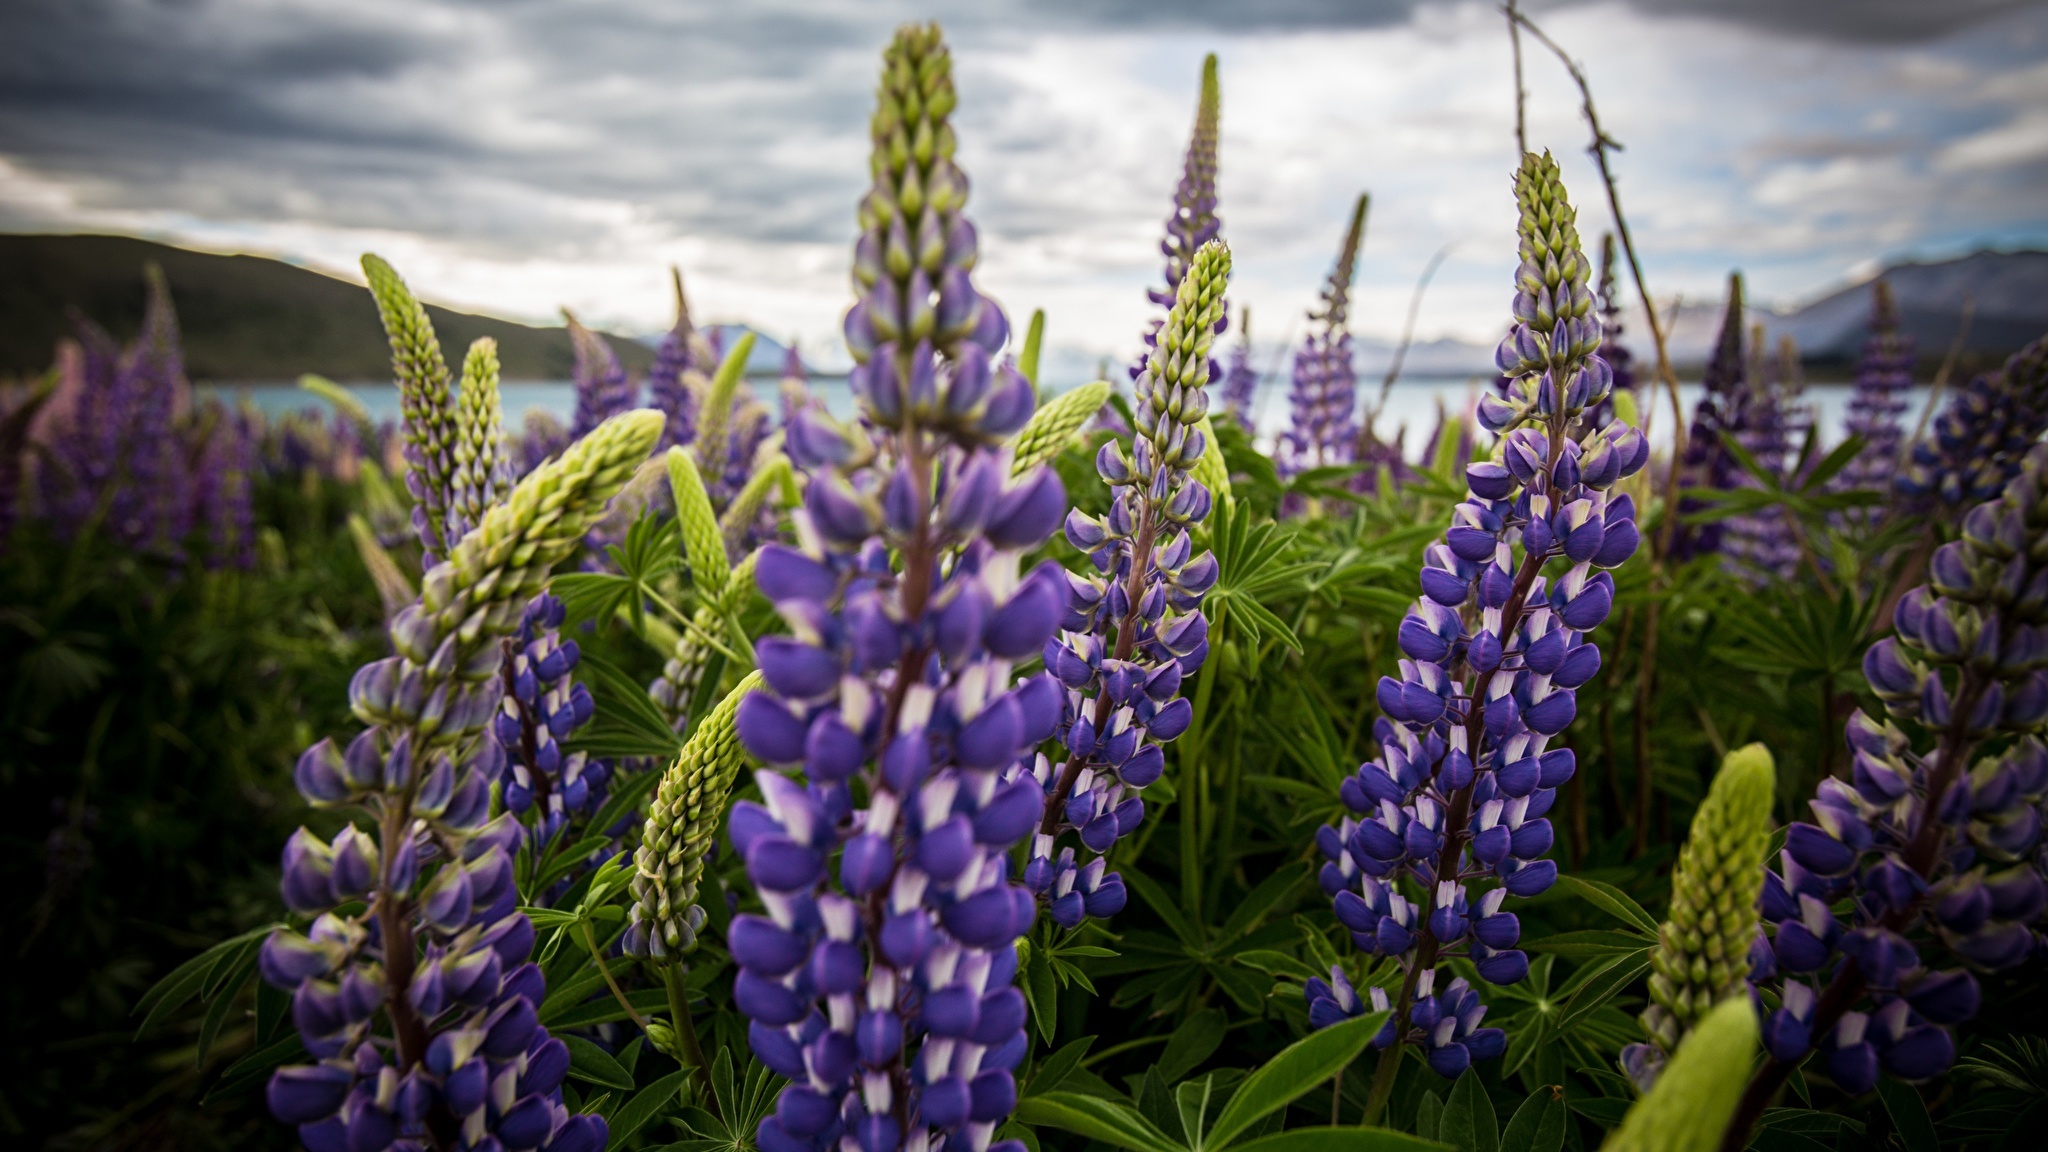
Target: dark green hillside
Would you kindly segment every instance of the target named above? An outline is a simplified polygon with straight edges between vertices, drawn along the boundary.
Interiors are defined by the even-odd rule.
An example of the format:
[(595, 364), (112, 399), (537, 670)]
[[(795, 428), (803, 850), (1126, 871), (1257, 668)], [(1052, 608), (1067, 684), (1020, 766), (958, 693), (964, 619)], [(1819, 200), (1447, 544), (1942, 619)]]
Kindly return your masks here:
[[(132, 238), (90, 235), (0, 235), (0, 377), (37, 373), (48, 366), (55, 342), (69, 331), (66, 308), (75, 306), (126, 339), (139, 323), (144, 298), (142, 268), (150, 260), (164, 268), (183, 329), (189, 374), (199, 380), (287, 380), (309, 371), (341, 380), (375, 380), (389, 377), (388, 350), (369, 292), (358, 284), (268, 258), (201, 253)], [(451, 364), (475, 337), (496, 338), (505, 377), (512, 379), (568, 379), (573, 364), (566, 330), (534, 327), (428, 306)], [(633, 340), (614, 339), (614, 347), (630, 367), (645, 370), (652, 352)]]

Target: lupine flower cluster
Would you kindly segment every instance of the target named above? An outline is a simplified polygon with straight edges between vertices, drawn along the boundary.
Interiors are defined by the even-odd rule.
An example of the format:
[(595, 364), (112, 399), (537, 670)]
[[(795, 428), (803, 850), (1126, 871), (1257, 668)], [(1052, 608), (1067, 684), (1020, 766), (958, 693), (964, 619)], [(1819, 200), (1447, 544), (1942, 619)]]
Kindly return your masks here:
[[(1735, 487), (1743, 474), (1737, 462), (1726, 450), (1722, 434), (1738, 434), (1745, 428), (1750, 388), (1743, 346), (1744, 323), (1743, 282), (1739, 273), (1730, 273), (1728, 301), (1718, 339), (1703, 372), (1701, 397), (1695, 409), (1682, 462), (1683, 486), (1727, 490)], [(1711, 521), (1695, 525), (1681, 525), (1671, 544), (1675, 556), (1680, 559), (1720, 552), (1725, 531), (1724, 521)], [(1681, 514), (1697, 511), (1703, 506), (1694, 498), (1680, 501)]]
[(1761, 888), (1771, 830), (1770, 814), (1775, 792), (1775, 766), (1769, 751), (1759, 743), (1728, 753), (1695, 817), (1673, 873), (1671, 905), (1651, 959), (1650, 1002), (1640, 1017), (1648, 1042), (1628, 1045), (1622, 1052), (1621, 1065), (1641, 1091), (1647, 1091), (1683, 1039), (1720, 1001), (1746, 993), (1750, 951), (1759, 934), (1756, 902)]
[(576, 401), (570, 435), (572, 439), (579, 439), (605, 420), (636, 406), (639, 387), (629, 376), (607, 339), (582, 325), (575, 317), (564, 312), (574, 355), (573, 381)]
[[(1167, 220), (1160, 250), (1166, 258), (1164, 272), (1165, 288), (1147, 288), (1147, 297), (1155, 305), (1170, 309), (1177, 297), (1178, 287), (1203, 246), (1219, 238), (1221, 231), (1217, 191), (1220, 108), (1220, 88), (1217, 57), (1211, 53), (1204, 60), (1196, 117), (1184, 158), (1183, 171), (1175, 192), (1173, 210)], [(1134, 383), (1142, 376), (1149, 362), (1149, 352), (1128, 369)], [(1162, 319), (1153, 321), (1144, 337), (1149, 348), (1155, 345)]]
[[(1600, 653), (1585, 635), (1608, 616), (1614, 592), (1610, 570), (1628, 559), (1640, 541), (1632, 501), (1607, 489), (1642, 466), (1650, 449), (1640, 433), (1618, 421), (1599, 431), (1582, 428), (1584, 414), (1608, 394), (1612, 380), (1597, 352), (1602, 336), (1570, 205), (1552, 159), (1530, 154), (1516, 176), (1521, 257), (1514, 303), (1515, 327), (1497, 350), (1497, 363), (1515, 383), (1507, 397), (1482, 396), (1478, 414), (1500, 436), (1497, 459), (1468, 468), (1469, 498), (1455, 509), (1447, 536), (1427, 550), (1420, 597), (1399, 629), (1400, 675), (1379, 681), (1378, 759), (1364, 764), (1340, 789), (1351, 816), (1316, 835), (1326, 861), (1320, 879), (1356, 946), (1371, 954), (1398, 958), (1405, 976), (1379, 1047), (1419, 1042), (1432, 1068), (1449, 1077), (1504, 1048), (1501, 1031), (1477, 1026), (1483, 1009), (1464, 987), (1436, 995), (1437, 965), (1460, 949), (1488, 982), (1513, 983), (1528, 971), (1516, 917), (1503, 903), (1547, 890), (1557, 875), (1547, 812), (1576, 767), (1571, 749), (1546, 746), (1576, 715), (1575, 690), (1599, 671)], [(1336, 983), (1311, 987), (1311, 1013), (1325, 1022), (1365, 1011), (1356, 995), (1338, 996)], [(1425, 896), (1411, 903), (1395, 883), (1406, 874)], [(1561, 559), (1563, 570), (1546, 579), (1543, 569)]]
[[(1791, 391), (1796, 384), (1796, 354), (1792, 364), (1772, 364), (1762, 356), (1762, 327), (1756, 327), (1752, 346), (1755, 356), (1746, 373), (1750, 382), (1736, 439), (1758, 467), (1768, 475), (1785, 476), (1796, 451), (1793, 442), (1795, 414), (1791, 406)], [(1797, 566), (1800, 555), (1786, 508), (1768, 508), (1729, 517), (1724, 523), (1720, 547), (1723, 564), (1735, 575), (1753, 582), (1768, 578), (1787, 579)], [(1756, 488), (1758, 480), (1737, 464), (1728, 481), (1732, 487)]]
[(287, 907), (312, 921), (308, 932), (280, 929), (263, 944), (259, 967), (266, 981), (292, 994), (293, 1020), (314, 1063), (281, 1068), (268, 1085), (269, 1107), (314, 1152), (441, 1148), (594, 1152), (606, 1142), (603, 1120), (566, 1112), (560, 1092), (570, 1053), (536, 1022), (546, 983), (530, 954), (535, 932), (519, 906), (512, 865), (521, 830), (509, 815), (490, 821), (491, 782), (502, 770), (503, 752), (484, 733), (499, 705), (500, 644), (553, 567), (572, 553), (607, 498), (620, 488), (659, 437), (659, 417), (645, 412), (611, 420), (526, 479), (424, 577), (420, 599), (393, 619), (389, 632), (397, 655), (364, 666), (349, 686), (352, 709), (368, 726), (343, 749), (324, 739), (301, 756), (294, 778), (304, 797), (318, 807), (360, 807), (375, 819), (375, 836), (351, 822), (330, 843), (301, 828), (285, 849), (282, 888)]
[(61, 539), (68, 539), (86, 524), (98, 522), (109, 536), (130, 550), (182, 562), (197, 513), (188, 444), (178, 417), (190, 404), (190, 386), (185, 379), (178, 327), (167, 284), (154, 264), (144, 271), (148, 291), (141, 329), (125, 351), (102, 328), (81, 316), (74, 317), (75, 342), (60, 352), (60, 386), (38, 417), (33, 436), (47, 448), (37, 479), (38, 510)]
[(250, 412), (231, 410), (217, 402), (208, 405), (202, 419), (207, 430), (195, 473), (194, 498), (208, 538), (207, 562), (210, 567), (232, 567), (247, 571), (254, 568), (256, 535), (254, 493), (257, 470), (256, 434)]
[(757, 1132), (762, 1152), (857, 1148), (864, 1152), (984, 1152), (1016, 1101), (1015, 1069), (1028, 1047), (1015, 941), (1035, 918), (1031, 893), (1011, 882), (1007, 850), (1040, 819), (1043, 792), (1018, 763), (1058, 722), (1058, 685), (1043, 673), (1018, 683), (1012, 670), (1052, 636), (1065, 609), (1065, 582), (1054, 564), (1020, 575), (1019, 556), (1054, 530), (1066, 505), (1058, 480), (1043, 467), (1012, 485), (1000, 442), (1025, 424), (1035, 404), (1030, 381), (992, 359), (1008, 335), (1002, 311), (974, 289), (975, 232), (962, 213), (968, 185), (953, 160), (951, 62), (936, 27), (905, 27), (887, 50), (874, 120), (873, 186), (862, 202), (854, 275), (859, 298), (844, 324), (857, 365), (850, 382), (880, 445), (816, 412), (799, 413), (788, 442), (811, 478), (796, 520), (802, 549), (770, 544), (760, 551), (755, 578), (792, 630), (756, 646), (765, 689), (745, 696), (734, 718), (743, 746), (767, 765), (801, 765), (807, 784), (769, 770), (756, 775), (764, 802), (735, 805), (729, 830), (766, 914), (735, 917), (727, 941), (740, 970), (733, 989), (756, 1056), (791, 1082)]
[[(581, 654), (575, 641), (560, 638), (567, 611), (559, 598), (545, 591), (528, 602), (516, 634), (506, 640), (500, 674), (505, 691), (490, 731), (502, 752), (503, 768), (499, 778), (504, 809), (527, 822), (526, 840), (535, 858), (542, 857), (571, 826), (581, 827), (605, 805), (615, 767), (611, 761), (564, 750), (562, 742), (593, 717), (596, 705), (587, 687), (573, 678)], [(612, 844), (595, 852), (588, 862), (594, 868), (619, 849)], [(565, 876), (558, 886), (566, 888), (573, 878)], [(610, 832), (615, 837), (626, 830), (623, 826)]]
[(1312, 329), (1295, 355), (1290, 393), (1290, 427), (1280, 437), (1277, 456), (1283, 475), (1325, 465), (1351, 463), (1355, 457), (1357, 384), (1348, 324), (1348, 303), (1362, 241), (1369, 196), (1361, 194), (1355, 205), (1334, 266), (1322, 290), (1320, 306), (1309, 314)]
[(1913, 338), (1900, 331), (1899, 315), (1888, 283), (1881, 278), (1873, 283), (1869, 334), (1864, 343), (1848, 405), (1847, 432), (1863, 437), (1864, 449), (1837, 475), (1837, 488), (1885, 491), (1890, 486), (1899, 465), (1902, 435), (1901, 419), (1907, 407), (1915, 353)]
[(1224, 409), (1248, 434), (1255, 431), (1255, 409), (1258, 375), (1252, 364), (1250, 307), (1241, 308), (1237, 341), (1233, 347), (1223, 381), (1222, 396)]
[[(1196, 253), (1138, 382), (1137, 432), (1129, 459), (1115, 440), (1102, 445), (1096, 471), (1114, 493), (1107, 517), (1099, 520), (1075, 508), (1066, 515), (1065, 538), (1088, 556), (1100, 578), (1064, 573), (1067, 607), (1059, 635), (1044, 644), (1043, 661), (1064, 692), (1058, 733), (1067, 755), (1057, 771), (1041, 753), (1032, 772), (1044, 790), (1044, 811), (1024, 877), (1060, 926), (1073, 929), (1087, 916), (1111, 916), (1127, 899), (1120, 877), (1105, 873), (1101, 856), (1143, 819), (1142, 790), (1165, 770), (1164, 745), (1185, 732), (1192, 720), (1192, 703), (1179, 693), (1184, 678), (1199, 669), (1209, 651), (1201, 600), (1220, 575), (1213, 553), (1194, 555), (1190, 530), (1212, 510), (1212, 492), (1189, 473), (1209, 448), (1203, 431), (1212, 342), (1222, 327), (1230, 266), (1229, 248), (1215, 241)], [(1094, 859), (1081, 865), (1072, 846), (1056, 850), (1057, 839), (1071, 829)]]
[(808, 370), (796, 345), (792, 343), (786, 350), (778, 388), (780, 403), (780, 423), (785, 426), (794, 419), (797, 413), (817, 403), (810, 391)]
[(392, 349), (394, 372), (400, 400), (407, 489), (413, 498), (412, 523), (423, 550), (423, 567), (431, 568), (451, 547), (448, 519), (455, 482), (459, 411), (446, 364), (428, 314), (393, 268), (375, 254), (365, 254), (361, 263)]
[(1939, 507), (1952, 514), (1969, 503), (1995, 498), (2020, 468), (2022, 458), (2048, 429), (2048, 337), (2041, 338), (2016, 352), (1996, 373), (1978, 376), (1949, 402), (1928, 437), (1914, 445), (1910, 462), (1895, 478), (1895, 490), (1914, 504)]
[[(1906, 594), (1895, 614), (1896, 633), (1871, 646), (1864, 673), (1892, 719), (1914, 721), (1939, 736), (1935, 748), (1919, 754), (1899, 726), (1856, 712), (1846, 726), (1855, 761), (1849, 781), (1823, 779), (1811, 804), (1813, 821), (1791, 825), (1778, 871), (1766, 876), (1760, 911), (1775, 930), (1753, 953), (1753, 976), (1760, 984), (1775, 979), (1778, 1005), (1764, 1024), (1764, 1043), (1776, 1063), (1786, 1066), (1817, 1049), (1829, 1077), (1851, 1094), (1871, 1089), (1881, 1068), (1910, 1081), (1946, 1071), (1956, 1052), (1949, 1028), (1975, 1015), (1980, 992), (1969, 970), (1936, 968), (1944, 951), (1974, 970), (1999, 971), (2025, 962), (2037, 949), (2030, 927), (2048, 904), (2048, 886), (2031, 860), (2040, 842), (2042, 797), (2048, 794), (2048, 751), (2035, 735), (2048, 718), (2047, 606), (2040, 590), (2048, 584), (2048, 449), (2036, 448), (1999, 499), (1976, 506), (1962, 521), (1962, 537), (1935, 551), (1929, 584)], [(1999, 743), (1971, 762), (1987, 741)]]
[(1590, 412), (1587, 418), (1593, 428), (1602, 429), (1614, 419), (1614, 393), (1634, 391), (1636, 385), (1631, 351), (1622, 343), (1621, 288), (1617, 273), (1617, 245), (1613, 233), (1602, 235), (1602, 246), (1599, 296), (1603, 338), (1599, 354), (1608, 365), (1613, 378), (1613, 391), (1608, 398)]
[(696, 437), (699, 403), (711, 357), (710, 346), (692, 322), (679, 268), (670, 268), (676, 305), (676, 320), (660, 344), (647, 379), (649, 403), (666, 418), (660, 448), (689, 445)]

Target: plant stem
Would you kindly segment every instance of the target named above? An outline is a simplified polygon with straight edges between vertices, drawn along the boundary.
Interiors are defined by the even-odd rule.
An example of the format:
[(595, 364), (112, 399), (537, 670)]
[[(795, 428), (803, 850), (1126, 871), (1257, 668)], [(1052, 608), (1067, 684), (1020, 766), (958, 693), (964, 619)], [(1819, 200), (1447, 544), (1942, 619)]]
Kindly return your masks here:
[(721, 1121), (725, 1121), (710, 1078), (710, 1067), (700, 1043), (689, 1007), (687, 993), (683, 985), (680, 964), (668, 963), (663, 965), (663, 977), (675, 1033), (686, 1057), (694, 1067), (696, 1076), (701, 1082), (701, 1095), (712, 1115)]
[(588, 918), (579, 919), (580, 933), (611, 994), (633, 1022), (643, 1033), (647, 1031), (648, 1023), (634, 1007), (614, 978)]

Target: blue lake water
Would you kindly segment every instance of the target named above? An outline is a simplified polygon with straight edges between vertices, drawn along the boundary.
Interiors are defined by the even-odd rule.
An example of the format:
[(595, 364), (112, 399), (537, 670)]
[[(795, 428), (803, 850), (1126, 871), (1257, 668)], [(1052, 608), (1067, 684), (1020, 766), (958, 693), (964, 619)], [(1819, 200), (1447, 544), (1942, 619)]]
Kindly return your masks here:
[[(1463, 413), (1473, 404), (1485, 382), (1473, 377), (1405, 379), (1394, 386), (1376, 427), (1383, 438), (1391, 438), (1405, 426), (1411, 455), (1435, 427), (1441, 411)], [(541, 410), (567, 422), (574, 410), (574, 386), (566, 382), (509, 382), (500, 386), (507, 427), (518, 429), (528, 411)], [(263, 383), (237, 386), (201, 386), (199, 391), (229, 399), (244, 398), (261, 410), (272, 414), (326, 406), (322, 400), (289, 383)], [(1826, 443), (1841, 439), (1851, 387), (1844, 383), (1816, 383), (1806, 387), (1799, 402), (1810, 409)], [(1255, 402), (1255, 420), (1262, 442), (1269, 443), (1287, 424), (1287, 386), (1285, 380), (1269, 380), (1261, 387)], [(345, 384), (376, 420), (396, 419), (400, 413), (396, 388), (386, 384)], [(845, 419), (855, 411), (853, 398), (844, 377), (814, 379), (811, 389), (835, 415)], [(1661, 394), (1648, 421), (1653, 442), (1661, 446), (1668, 442), (1671, 428), (1670, 407)], [(1913, 388), (1904, 420), (1910, 430), (1918, 420), (1930, 390), (1925, 387)], [(1688, 416), (1700, 397), (1697, 383), (1681, 384), (1679, 396)], [(776, 381), (759, 379), (751, 384), (758, 396), (772, 405), (776, 402)], [(1376, 385), (1360, 388), (1369, 401), (1378, 398)], [(1647, 412), (1650, 407), (1647, 394), (1640, 401)]]

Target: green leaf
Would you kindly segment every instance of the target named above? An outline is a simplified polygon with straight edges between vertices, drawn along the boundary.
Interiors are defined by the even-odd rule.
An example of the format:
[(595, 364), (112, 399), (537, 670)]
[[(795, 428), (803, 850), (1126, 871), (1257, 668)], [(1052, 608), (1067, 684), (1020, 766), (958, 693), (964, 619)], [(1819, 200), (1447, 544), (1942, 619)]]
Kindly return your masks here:
[[(578, 670), (591, 688), (598, 709), (591, 723), (566, 743), (570, 751), (584, 751), (593, 755), (646, 757), (658, 760), (664, 769), (683, 747), (683, 736), (670, 728), (658, 708), (647, 695), (645, 686), (612, 664), (586, 651), (578, 660)], [(659, 770), (646, 774), (659, 778)]]
[(1227, 1025), (1225, 1015), (1217, 1009), (1207, 1009), (1191, 1016), (1175, 1029), (1169, 1038), (1156, 1065), (1165, 1082), (1172, 1083), (1181, 1080), (1212, 1055), (1222, 1043)]
[(258, 942), (282, 924), (271, 923), (219, 943), (180, 965), (145, 993), (133, 1012), (147, 1014), (136, 1034), (138, 1039), (170, 1013), (198, 994), (219, 966), (233, 963), (238, 952), (253, 940)]
[(634, 1077), (610, 1055), (589, 1040), (573, 1035), (561, 1035), (569, 1050), (570, 1056), (569, 1075), (605, 1087), (631, 1091), (635, 1086)]
[(1438, 1140), (1464, 1152), (1499, 1152), (1499, 1132), (1497, 1118), (1490, 1099), (1476, 1072), (1468, 1068), (1455, 1083), (1441, 1117)]
[[(614, 997), (607, 995), (542, 1019), (552, 1032), (606, 1023), (612, 1023), (628, 1019), (627, 1013)], [(627, 999), (642, 1016), (663, 1011), (667, 1008), (666, 990), (661, 988), (646, 988), (627, 993)]]
[(1568, 892), (1578, 895), (1620, 919), (1647, 933), (1654, 938), (1660, 930), (1659, 922), (1630, 897), (1612, 885), (1570, 876), (1559, 876), (1557, 886)]
[(1172, 897), (1154, 881), (1133, 868), (1125, 871), (1123, 877), (1125, 885), (1136, 893), (1163, 920), (1184, 945), (1192, 949), (1202, 946), (1202, 937), (1194, 925), (1189, 922)]
[(1631, 954), (1655, 947), (1656, 941), (1636, 933), (1607, 930), (1581, 930), (1561, 933), (1531, 941), (1523, 941), (1518, 946), (1527, 951), (1548, 953), (1572, 959), (1581, 959)]
[(1933, 1123), (1919, 1093), (1913, 1086), (1886, 1076), (1878, 1084), (1878, 1093), (1907, 1152), (1939, 1152), (1940, 1146)]
[(1384, 1128), (1358, 1127), (1310, 1127), (1291, 1130), (1259, 1138), (1237, 1146), (1237, 1152), (1440, 1152), (1449, 1146), (1434, 1141)]
[(632, 1096), (609, 1120), (610, 1137), (607, 1149), (620, 1149), (665, 1107), (676, 1099), (679, 1089), (690, 1073), (686, 1070), (680, 1070), (666, 1075)]
[(1560, 1152), (1566, 1135), (1567, 1110), (1560, 1092), (1549, 1086), (1542, 1086), (1532, 1093), (1516, 1111), (1502, 1134), (1501, 1152)]
[(1177, 1086), (1174, 1096), (1177, 1115), (1184, 1138), (1191, 1148), (1198, 1150), (1203, 1148), (1203, 1135), (1208, 1111), (1215, 1095), (1215, 1074), (1211, 1073), (1197, 1080), (1182, 1083)]
[(1057, 1024), (1058, 986), (1051, 960), (1042, 949), (1033, 947), (1025, 970), (1024, 991), (1032, 1017), (1042, 1042), (1049, 1045), (1053, 1040)]
[(265, 1083), (276, 1068), (299, 1061), (307, 1055), (300, 1038), (294, 1030), (272, 1043), (235, 1061), (223, 1072), (219, 1081), (206, 1092), (202, 1105), (242, 1093)]
[(1648, 950), (1635, 956), (1621, 956), (1605, 962), (1598, 973), (1586, 981), (1568, 1003), (1566, 1010), (1556, 1026), (1559, 1035), (1568, 1034), (1574, 1026), (1612, 999), (1647, 971), (1651, 965)]
[(1057, 1128), (1131, 1152), (1183, 1152), (1182, 1147), (1151, 1122), (1126, 1105), (1097, 1097), (1060, 1092), (1051, 1092), (1021, 1099), (1014, 1115), (1024, 1123)]
[(1079, 1066), (1097, 1037), (1089, 1036), (1066, 1044), (1047, 1057), (1037, 1068), (1023, 1088), (1022, 1095), (1041, 1095), (1055, 1091)]
[(1240, 901), (1216, 936), (1216, 946), (1220, 949), (1252, 929), (1259, 921), (1290, 896), (1296, 887), (1307, 878), (1307, 866), (1298, 863), (1285, 866), (1272, 873)]
[(226, 972), (210, 981), (205, 994), (211, 996), (211, 1002), (196, 1041), (195, 1064), (202, 1066), (231, 1009), (238, 1001), (241, 988), (254, 976), (261, 940), (249, 942)]
[(1215, 1122), (1206, 1144), (1210, 1149), (1220, 1149), (1262, 1117), (1279, 1110), (1349, 1065), (1363, 1050), (1386, 1021), (1389, 1012), (1375, 1012), (1317, 1031), (1288, 1047), (1249, 1075)]

